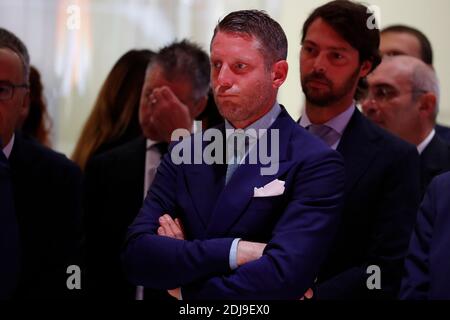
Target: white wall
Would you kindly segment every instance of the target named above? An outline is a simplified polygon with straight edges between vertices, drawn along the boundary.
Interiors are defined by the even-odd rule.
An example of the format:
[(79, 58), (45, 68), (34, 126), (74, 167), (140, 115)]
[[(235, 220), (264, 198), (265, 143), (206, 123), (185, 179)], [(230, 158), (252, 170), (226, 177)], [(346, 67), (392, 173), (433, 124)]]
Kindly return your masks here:
[[(254, 8), (264, 9), (282, 25), (288, 37), (290, 70), (287, 82), (280, 91), (279, 99), (288, 109), (292, 116), (298, 117), (303, 100), (299, 82), (298, 60), (301, 25), (314, 8), (327, 2), (318, 0), (123, 0), (0, 0), (0, 25), (16, 33), (29, 47), (33, 64), (40, 69), (44, 80), (45, 92), (54, 124), (55, 148), (70, 155), (83, 125), (102, 83), (113, 64), (126, 51), (133, 48), (148, 48), (155, 50), (177, 38), (188, 37), (202, 45), (207, 51), (214, 26), (219, 18), (233, 10)], [(394, 23), (403, 23), (417, 27), (430, 37), (435, 53), (435, 66), (441, 81), (442, 100), (439, 120), (450, 125), (450, 95), (447, 89), (450, 85), (450, 44), (447, 34), (450, 30), (450, 22), (447, 17), (450, 12), (450, 0), (368, 0), (367, 3), (378, 5), (381, 10), (381, 27)], [(68, 8), (72, 3), (81, 7), (81, 18), (80, 29), (72, 30), (67, 29)]]
[[(440, 80), (441, 88), (441, 107), (438, 121), (450, 125), (450, 40), (449, 36), (450, 28), (450, 1), (446, 0), (369, 0), (364, 3), (380, 6), (381, 28), (393, 24), (403, 23), (417, 28), (428, 36), (433, 46), (434, 54), (434, 65)], [(288, 108), (292, 116), (297, 117), (303, 104), (303, 98), (300, 87), (298, 58), (299, 56), (301, 27), (306, 18), (314, 8), (328, 2), (319, 0), (286, 0), (282, 2), (282, 13), (279, 19), (287, 34), (290, 48), (288, 60), (290, 65), (290, 73), (285, 87), (281, 90), (279, 98)]]

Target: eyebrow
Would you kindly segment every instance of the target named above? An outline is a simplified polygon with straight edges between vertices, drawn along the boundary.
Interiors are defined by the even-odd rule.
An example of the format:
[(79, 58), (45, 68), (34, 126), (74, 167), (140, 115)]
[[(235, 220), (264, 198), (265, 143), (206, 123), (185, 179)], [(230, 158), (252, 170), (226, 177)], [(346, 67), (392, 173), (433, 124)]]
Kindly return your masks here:
[[(338, 47), (332, 46), (330, 47), (326, 47), (326, 49), (330, 50), (339, 51), (343, 51), (347, 52), (349, 49), (345, 47)], [(305, 40), (302, 44), (302, 45), (309, 44), (307, 45), (312, 45), (317, 47), (318, 45), (314, 42), (310, 40)]]

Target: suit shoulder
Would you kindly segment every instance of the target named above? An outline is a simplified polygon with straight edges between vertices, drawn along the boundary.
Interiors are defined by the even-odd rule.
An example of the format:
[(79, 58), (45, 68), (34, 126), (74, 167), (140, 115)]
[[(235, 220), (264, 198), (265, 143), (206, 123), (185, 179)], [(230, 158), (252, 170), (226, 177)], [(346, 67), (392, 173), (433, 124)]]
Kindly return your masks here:
[[(372, 139), (383, 145), (382, 152), (387, 155), (391, 152), (395, 152), (395, 154), (402, 154), (412, 152), (417, 153), (417, 148), (413, 145), (407, 142), (396, 136), (384, 129), (375, 124), (370, 120), (361, 115), (360, 121), (364, 123), (368, 133)], [(356, 134), (361, 134), (361, 132), (357, 132)]]
[(21, 152), (25, 157), (29, 157), (32, 163), (46, 164), (46, 167), (57, 168), (63, 169), (75, 172), (81, 172), (78, 166), (72, 161), (66, 157), (66, 155), (48, 148), (48, 147), (42, 145), (31, 139), (25, 138), (18, 138), (21, 140), (17, 142), (21, 145)]
[(108, 163), (112, 161), (116, 161), (124, 159), (130, 159), (130, 157), (136, 157), (133, 155), (141, 153), (145, 155), (145, 150), (146, 142), (145, 138), (141, 137), (133, 140), (120, 146), (114, 148), (105, 152), (95, 156), (89, 161), (88, 166), (92, 166), (101, 165)]
[(448, 172), (437, 176), (437, 177), (434, 178), (430, 185), (430, 189), (432, 189), (436, 190), (441, 193), (442, 191), (450, 189), (450, 172)]

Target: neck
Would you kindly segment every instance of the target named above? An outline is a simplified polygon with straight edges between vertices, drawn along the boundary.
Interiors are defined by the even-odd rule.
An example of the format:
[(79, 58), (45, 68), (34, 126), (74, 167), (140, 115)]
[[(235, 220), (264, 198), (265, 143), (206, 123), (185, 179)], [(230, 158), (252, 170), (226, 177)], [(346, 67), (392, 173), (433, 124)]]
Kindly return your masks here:
[(276, 99), (271, 99), (271, 100), (265, 107), (260, 110), (262, 111), (253, 116), (247, 119), (240, 121), (234, 121), (228, 120), (233, 126), (236, 129), (244, 129), (260, 119), (264, 116), (271, 110), (275, 103)]
[(407, 141), (417, 146), (421, 144), (428, 136), (432, 131), (434, 127), (428, 126), (425, 127), (422, 127), (421, 130), (415, 131), (419, 133), (413, 137), (410, 138), (412, 139), (407, 139)]
[(324, 106), (318, 106), (312, 103), (307, 100), (305, 106), (306, 113), (311, 123), (316, 124), (323, 124), (334, 118), (348, 109), (353, 102), (353, 98), (352, 97), (340, 100), (335, 103)]

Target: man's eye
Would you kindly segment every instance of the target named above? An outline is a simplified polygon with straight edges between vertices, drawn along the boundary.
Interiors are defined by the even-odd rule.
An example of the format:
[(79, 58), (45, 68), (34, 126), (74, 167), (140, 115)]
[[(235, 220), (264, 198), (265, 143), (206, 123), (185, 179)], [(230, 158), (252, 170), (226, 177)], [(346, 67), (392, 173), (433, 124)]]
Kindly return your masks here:
[(343, 56), (341, 54), (337, 53), (333, 53), (332, 56), (334, 59), (338, 60), (343, 59)]
[(213, 62), (213, 67), (216, 69), (220, 69), (222, 65), (220, 62), (215, 62), (214, 64)]
[(308, 53), (312, 53), (314, 50), (312, 47), (308, 46), (304, 46), (302, 47), (304, 52)]
[(9, 92), (10, 91), (10, 87), (4, 85), (0, 85), (0, 94), (5, 94)]
[(241, 70), (246, 68), (247, 65), (243, 63), (238, 63), (237, 65), (236, 63), (236, 68)]

